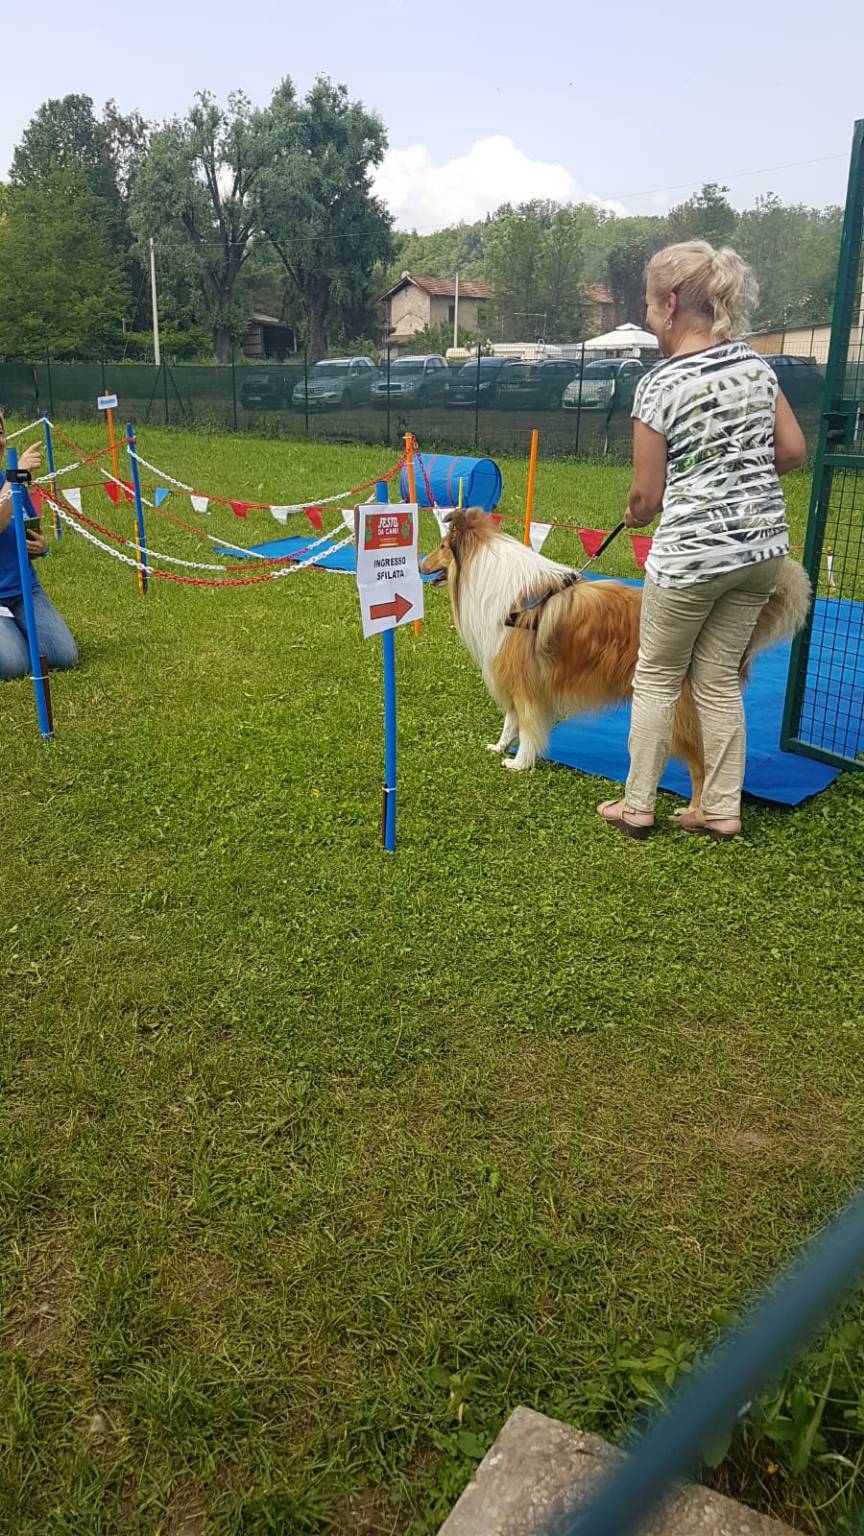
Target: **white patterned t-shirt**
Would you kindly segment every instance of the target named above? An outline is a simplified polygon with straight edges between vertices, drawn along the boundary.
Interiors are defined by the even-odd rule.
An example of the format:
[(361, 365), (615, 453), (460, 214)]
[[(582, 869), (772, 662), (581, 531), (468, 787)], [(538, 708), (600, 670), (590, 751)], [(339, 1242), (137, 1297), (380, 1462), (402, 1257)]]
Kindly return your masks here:
[(662, 362), (639, 382), (631, 414), (667, 439), (667, 480), (659, 522), (646, 565), (646, 572), (657, 585), (667, 587), (691, 585), (788, 552), (788, 529), (785, 504), (774, 462), (774, 423), (778, 386), (776, 376), (763, 358), (738, 340)]

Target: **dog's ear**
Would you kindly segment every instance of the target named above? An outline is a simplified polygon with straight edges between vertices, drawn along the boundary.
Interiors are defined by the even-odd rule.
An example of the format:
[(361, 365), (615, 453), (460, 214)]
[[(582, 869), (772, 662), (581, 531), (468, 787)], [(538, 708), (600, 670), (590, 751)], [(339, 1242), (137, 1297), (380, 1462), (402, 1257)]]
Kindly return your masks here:
[(482, 523), (486, 515), (480, 508), (456, 508), (445, 515), (443, 520), (457, 536), (462, 535)]

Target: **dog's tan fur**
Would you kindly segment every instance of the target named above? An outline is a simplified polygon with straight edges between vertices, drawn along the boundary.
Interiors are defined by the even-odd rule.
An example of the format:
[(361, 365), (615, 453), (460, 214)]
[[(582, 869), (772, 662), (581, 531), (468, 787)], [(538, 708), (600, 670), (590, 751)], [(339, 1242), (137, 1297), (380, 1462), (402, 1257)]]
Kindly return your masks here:
[[(482, 511), (472, 509), (453, 513), (440, 546), (422, 562), (421, 571), (446, 577), (455, 626), (480, 665), (488, 689), (505, 712), (504, 730), (492, 749), (504, 753), (518, 735), (519, 749), (515, 758), (505, 758), (507, 766), (530, 767), (545, 748), (552, 725), (559, 718), (614, 705), (630, 697), (638, 652), (641, 589), (610, 581), (579, 581), (563, 588), (567, 569), (536, 556), (501, 531)], [(762, 612), (740, 672), (744, 681), (751, 657), (804, 625), (811, 594), (806, 574), (795, 561), (786, 560), (777, 588)], [(704, 775), (702, 735), (689, 684), (685, 682), (675, 715), (672, 752), (686, 762), (692, 782), (692, 805), (700, 804)], [(495, 570), (520, 583), (516, 602), (498, 599), (496, 581), (477, 579), (483, 562), (495, 562)], [(514, 627), (504, 625), (509, 610), (552, 587), (556, 592), (541, 608), (520, 615)]]

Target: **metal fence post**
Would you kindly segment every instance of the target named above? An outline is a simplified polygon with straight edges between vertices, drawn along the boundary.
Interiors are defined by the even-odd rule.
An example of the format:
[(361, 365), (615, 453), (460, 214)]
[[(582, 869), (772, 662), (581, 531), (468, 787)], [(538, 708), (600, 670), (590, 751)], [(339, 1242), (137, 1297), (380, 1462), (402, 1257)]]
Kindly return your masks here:
[(391, 439), (391, 406), (390, 393), (391, 371), (391, 344), (388, 340), (386, 348), (386, 443), (389, 447)]
[(237, 397), (236, 390), (236, 349), (232, 339), (231, 365), (233, 421), (234, 431), (238, 431)]
[(479, 444), (479, 419), (480, 397), (481, 353), (481, 344), (478, 338), (477, 349), (477, 362), (475, 382), (475, 410), (474, 433), (474, 449), (476, 455)]
[(165, 424), (170, 425), (168, 398), (168, 386), (167, 361), (163, 357), (162, 364), (164, 405), (165, 415)]
[(47, 378), (49, 405), (49, 413), (53, 421), (55, 413), (54, 407), (53, 390), (50, 353), (47, 343), (45, 349), (46, 356)]
[(574, 456), (578, 456), (580, 440), (581, 417), (585, 348), (585, 342), (583, 341), (581, 349), (580, 361), (579, 382), (577, 409), (576, 432), (574, 447)]
[(305, 432), (307, 439), (309, 435), (309, 408), (308, 385), (308, 344), (304, 344), (304, 402)]

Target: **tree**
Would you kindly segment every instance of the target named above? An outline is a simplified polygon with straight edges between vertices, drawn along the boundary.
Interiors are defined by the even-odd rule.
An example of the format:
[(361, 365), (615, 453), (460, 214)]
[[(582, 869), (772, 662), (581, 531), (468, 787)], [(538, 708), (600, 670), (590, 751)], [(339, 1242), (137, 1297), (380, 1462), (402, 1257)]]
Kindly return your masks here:
[(636, 217), (610, 220), (609, 230), (614, 239), (607, 252), (607, 281), (622, 320), (642, 324), (645, 310), (645, 269), (652, 255), (664, 245), (669, 243), (669, 230), (666, 220), (656, 217)]
[(131, 189), (130, 218), (143, 257), (151, 235), (159, 237), (160, 268), (165, 274), (166, 293), (193, 293), (200, 320), (211, 329), (215, 362), (230, 362), (232, 338), (238, 334), (246, 317), (242, 279), (258, 223), (256, 191), (262, 167), (271, 153), (270, 114), (253, 109), (244, 94), (232, 93), (224, 110), (209, 93), (198, 93), (186, 120), (173, 120), (154, 132), (136, 170)]
[(113, 246), (105, 223), (103, 201), (92, 192), (85, 169), (69, 167), (56, 174), (49, 186), (13, 187), (8, 190), (4, 219), (0, 229), (0, 350), (18, 356), (34, 356), (48, 344), (55, 354), (94, 358), (108, 350), (117, 339), (130, 297), (122, 257)]
[(491, 223), (485, 241), (487, 274), (494, 291), (495, 326), (507, 340), (576, 340), (585, 333), (586, 311), (582, 278), (582, 253), (579, 209), (540, 201), (500, 209)]
[(757, 199), (755, 207), (741, 214), (737, 239), (738, 248), (755, 270), (760, 288), (760, 298), (754, 320), (761, 327), (782, 326), (821, 322), (830, 319), (837, 263), (842, 211), (838, 208), (815, 210), (801, 206), (785, 207), (773, 193)]
[(352, 318), (368, 311), (370, 277), (377, 264), (391, 257), (391, 220), (382, 203), (371, 194), (371, 172), (382, 160), (386, 146), (386, 134), (380, 119), (349, 99), (345, 88), (320, 77), (302, 102), (298, 102), (289, 79), (276, 89), (271, 107), (271, 156), (261, 176), (258, 191), (261, 228), (282, 262), (294, 300), (301, 314), (311, 356), (316, 359), (326, 354), (330, 335), (350, 328)]
[(717, 248), (733, 241), (738, 222), (738, 215), (727, 200), (728, 188), (714, 183), (705, 183), (697, 194), (671, 210), (667, 219), (670, 243), (698, 239), (705, 240)]

